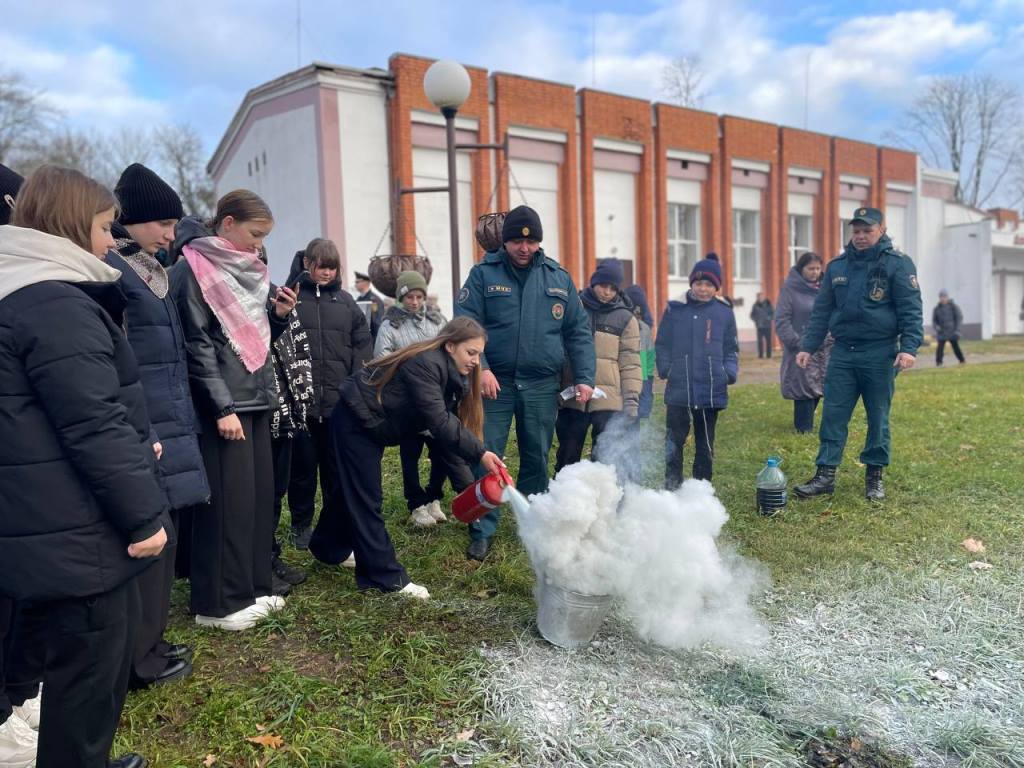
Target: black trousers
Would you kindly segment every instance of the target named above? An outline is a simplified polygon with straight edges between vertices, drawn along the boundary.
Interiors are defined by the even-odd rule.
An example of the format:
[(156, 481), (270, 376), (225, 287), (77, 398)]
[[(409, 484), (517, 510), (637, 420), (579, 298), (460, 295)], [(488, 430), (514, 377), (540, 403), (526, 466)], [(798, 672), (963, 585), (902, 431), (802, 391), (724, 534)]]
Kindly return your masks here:
[[(457, 494), (475, 480), (472, 470), (464, 461), (446, 451), (430, 435), (416, 434), (402, 440), (399, 447), (403, 479), (403, 490), (407, 505), (410, 511), (430, 502), (444, 498), (444, 483), (447, 478)], [(426, 489), (420, 486), (419, 463), (425, 445), (427, 449), (430, 462), (430, 471)]]
[(126, 696), (135, 639), (134, 635), (141, 609), (137, 581), (132, 579), (107, 592), (85, 598), (72, 598), (42, 603), (21, 603), (16, 629), (24, 641), (17, 641), (11, 651), (12, 675), (25, 669), (31, 677), (40, 668), (46, 691), (42, 703), (36, 768), (106, 768), (110, 750)]
[(5, 660), (8, 656), (7, 647), (16, 602), (9, 598), (0, 596), (0, 725), (4, 724), (12, 712), (12, 705), (6, 689), (5, 680)]
[[(940, 366), (943, 362), (945, 344), (947, 343), (947, 340), (938, 340), (936, 352), (936, 364)], [(951, 346), (954, 353), (959, 362), (965, 362), (965, 358), (961, 350), (957, 339), (949, 339), (948, 341)]]
[(231, 441), (220, 438), (213, 420), (203, 424), (200, 444), (211, 492), (211, 503), (205, 508), (197, 508), (193, 517), (191, 578), (191, 608), (193, 613), (209, 616), (223, 617), (252, 605), (256, 597), (272, 594), (271, 543), (273, 533), (273, 467), (268, 411), (238, 413), (245, 436), (245, 440)]
[(814, 425), (814, 417), (820, 398), (806, 399), (794, 400), (794, 426), (797, 432), (806, 433), (813, 431)]
[(757, 328), (757, 349), (759, 358), (771, 358), (772, 354), (772, 334), (770, 326), (769, 328)]
[(600, 411), (591, 413), (569, 408), (560, 408), (556, 420), (556, 433), (559, 443), (556, 453), (555, 473), (559, 472), (563, 467), (580, 461), (588, 431), (591, 431), (592, 448), (591, 455), (594, 461), (599, 461), (597, 446), (598, 438), (617, 411)]
[(274, 469), (274, 488), (273, 521), (271, 541), (272, 553), (275, 558), (281, 554), (281, 546), (276, 537), (282, 511), (282, 504), (290, 482), (292, 448), (293, 438), (280, 437), (271, 439), (273, 465)]
[(692, 468), (693, 478), (712, 480), (715, 431), (719, 410), (715, 409), (692, 409), (681, 406), (668, 405), (666, 409), (666, 454), (665, 487), (672, 490), (678, 487), (683, 481), (683, 449), (692, 424), (694, 433), (695, 455)]
[(168, 622), (172, 587), (175, 573), (176, 547), (176, 533), (178, 522), (178, 512), (172, 509), (169, 516), (176, 531), (167, 531), (169, 542), (155, 563), (136, 578), (141, 604), (141, 614), (137, 628), (131, 675), (135, 683), (150, 683), (167, 667), (168, 661), (164, 655), (171, 647), (163, 638)]
[(308, 433), (299, 434), (292, 440), (291, 477), (288, 489), (288, 496), (292, 528), (303, 529), (311, 526), (314, 519), (317, 482), (318, 475), (322, 497), (322, 507), (326, 507), (337, 492), (338, 478), (330, 440), (330, 419), (309, 418), (307, 422)]
[(332, 434), (339, 485), (335, 503), (324, 505), (310, 541), (309, 550), (318, 561), (333, 565), (340, 564), (353, 552), (356, 560), (355, 577), (360, 589), (374, 588), (384, 591), (401, 590), (410, 581), (405, 570), (398, 561), (382, 516), (383, 499), (381, 473), (381, 463), (384, 447), (373, 439), (359, 424), (347, 408), (338, 406), (332, 415)]

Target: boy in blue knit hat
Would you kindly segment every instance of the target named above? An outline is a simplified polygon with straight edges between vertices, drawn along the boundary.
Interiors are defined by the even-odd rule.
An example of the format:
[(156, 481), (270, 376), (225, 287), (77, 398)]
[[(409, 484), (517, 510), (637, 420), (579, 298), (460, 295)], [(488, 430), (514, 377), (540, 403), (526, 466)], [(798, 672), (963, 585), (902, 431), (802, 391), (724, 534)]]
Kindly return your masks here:
[(670, 301), (660, 323), (656, 343), (656, 360), (659, 376), (668, 381), (665, 393), (666, 411), (666, 457), (665, 488), (673, 490), (683, 482), (683, 448), (692, 424), (695, 441), (695, 456), (692, 469), (694, 478), (712, 480), (715, 429), (719, 412), (728, 405), (727, 387), (737, 381), (739, 349), (735, 317), (731, 304), (718, 294), (721, 288), (721, 266), (716, 254), (712, 253), (696, 264), (690, 274), (690, 288), (680, 301)]

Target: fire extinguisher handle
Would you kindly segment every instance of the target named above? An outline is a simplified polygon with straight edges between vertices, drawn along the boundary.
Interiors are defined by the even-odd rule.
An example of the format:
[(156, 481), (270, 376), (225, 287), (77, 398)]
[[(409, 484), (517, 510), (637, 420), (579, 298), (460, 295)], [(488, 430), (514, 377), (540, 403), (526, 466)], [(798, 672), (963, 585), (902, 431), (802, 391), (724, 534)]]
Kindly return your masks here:
[(504, 466), (501, 466), (498, 473), (500, 478), (505, 485), (514, 487), (514, 482), (507, 470)]

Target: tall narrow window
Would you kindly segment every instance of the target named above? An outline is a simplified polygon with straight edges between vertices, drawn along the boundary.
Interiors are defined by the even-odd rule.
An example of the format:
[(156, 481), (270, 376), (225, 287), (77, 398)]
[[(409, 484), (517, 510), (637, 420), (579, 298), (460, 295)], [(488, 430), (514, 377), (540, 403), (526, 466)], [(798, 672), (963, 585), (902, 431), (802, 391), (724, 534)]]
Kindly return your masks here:
[(760, 271), (760, 215), (758, 211), (734, 209), (733, 214), (733, 254), (737, 280), (758, 280)]
[(813, 250), (813, 216), (790, 214), (789, 219), (789, 242), (790, 264), (794, 266), (802, 253)]
[(699, 205), (669, 203), (668, 208), (668, 271), (669, 277), (687, 278), (695, 263), (699, 260), (700, 246), (699, 217)]

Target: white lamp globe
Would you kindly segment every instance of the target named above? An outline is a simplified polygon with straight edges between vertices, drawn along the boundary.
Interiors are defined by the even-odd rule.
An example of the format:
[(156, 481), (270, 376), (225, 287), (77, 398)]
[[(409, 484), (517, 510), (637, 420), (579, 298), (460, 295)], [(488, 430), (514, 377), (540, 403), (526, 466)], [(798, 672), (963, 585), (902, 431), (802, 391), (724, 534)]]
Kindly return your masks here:
[(431, 65), (424, 76), (424, 92), (433, 105), (441, 109), (449, 108), (458, 109), (466, 100), (470, 94), (471, 84), (469, 73), (461, 64), (453, 60), (439, 60)]

